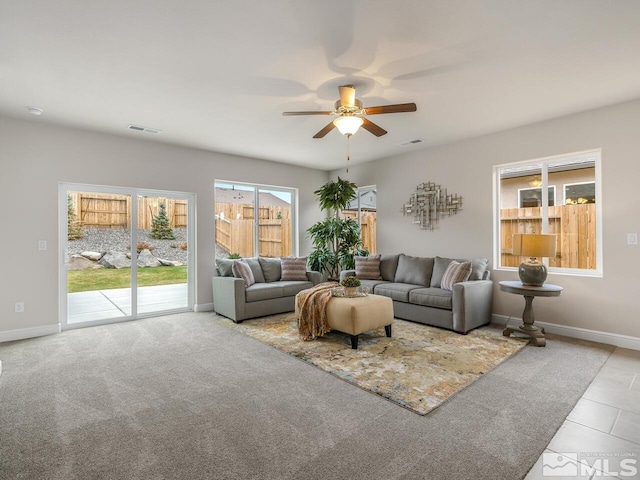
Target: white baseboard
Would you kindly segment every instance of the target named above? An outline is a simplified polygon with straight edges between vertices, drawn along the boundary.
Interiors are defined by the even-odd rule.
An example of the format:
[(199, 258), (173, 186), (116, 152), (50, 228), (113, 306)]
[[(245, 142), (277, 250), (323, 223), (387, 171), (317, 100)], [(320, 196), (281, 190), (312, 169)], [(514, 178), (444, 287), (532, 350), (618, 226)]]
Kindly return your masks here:
[(18, 340), (48, 335), (57, 334), (61, 332), (61, 325), (58, 323), (50, 325), (5, 331), (6, 332), (0, 332), (0, 342), (5, 342)]
[[(624, 335), (586, 329), (543, 322), (535, 322), (536, 326), (544, 327), (545, 332), (568, 337), (612, 345), (633, 350), (640, 350), (640, 338)], [(520, 325), (522, 322), (521, 318), (492, 314), (492, 322), (501, 325), (505, 325), (510, 319), (512, 324)]]
[(212, 303), (209, 303), (205, 304), (198, 304), (194, 305), (194, 312), (201, 312), (214, 311), (214, 304)]

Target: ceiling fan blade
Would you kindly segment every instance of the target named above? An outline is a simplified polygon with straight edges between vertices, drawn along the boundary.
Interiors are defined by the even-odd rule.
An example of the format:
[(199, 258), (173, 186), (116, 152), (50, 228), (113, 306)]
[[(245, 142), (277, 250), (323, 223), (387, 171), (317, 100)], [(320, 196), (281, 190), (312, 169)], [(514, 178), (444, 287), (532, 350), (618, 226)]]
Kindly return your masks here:
[(355, 87), (351, 85), (347, 85), (343, 86), (339, 86), (340, 101), (342, 106), (352, 107), (355, 103)]
[(314, 138), (322, 138), (332, 130), (336, 127), (335, 126), (333, 122), (331, 122), (327, 125), (321, 130), (312, 137)]
[(306, 115), (329, 115), (333, 113), (332, 111), (301, 111), (297, 112), (283, 112), (282, 115), (285, 116)]
[(385, 135), (388, 132), (382, 128), (374, 123), (365, 118), (362, 118), (363, 120), (362, 128), (366, 129), (368, 131), (378, 137)]
[(365, 110), (367, 115), (383, 114), (390, 113), (415, 112), (417, 108), (415, 103), (406, 103), (404, 104), (398, 104), (382, 106), (367, 107)]

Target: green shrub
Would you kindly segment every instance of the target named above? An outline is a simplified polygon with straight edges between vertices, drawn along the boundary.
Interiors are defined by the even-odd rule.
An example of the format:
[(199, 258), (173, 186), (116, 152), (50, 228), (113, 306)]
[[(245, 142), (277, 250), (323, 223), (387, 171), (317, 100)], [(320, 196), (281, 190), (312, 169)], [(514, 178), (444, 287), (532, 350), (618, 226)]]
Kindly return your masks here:
[(84, 232), (81, 223), (75, 214), (73, 201), (71, 196), (68, 194), (68, 240), (75, 240), (80, 239), (84, 237)]

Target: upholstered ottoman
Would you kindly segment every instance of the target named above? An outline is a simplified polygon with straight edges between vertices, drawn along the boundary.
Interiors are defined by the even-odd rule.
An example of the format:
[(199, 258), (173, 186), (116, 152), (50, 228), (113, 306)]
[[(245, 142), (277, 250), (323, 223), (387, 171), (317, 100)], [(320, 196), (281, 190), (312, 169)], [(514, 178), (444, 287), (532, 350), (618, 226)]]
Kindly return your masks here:
[[(351, 335), (352, 350), (358, 348), (358, 335), (367, 331), (385, 327), (386, 336), (391, 338), (391, 327), (394, 320), (393, 305), (391, 298), (377, 295), (369, 295), (361, 297), (332, 297), (326, 306), (327, 320), (330, 328)], [(296, 303), (296, 319), (299, 316)]]

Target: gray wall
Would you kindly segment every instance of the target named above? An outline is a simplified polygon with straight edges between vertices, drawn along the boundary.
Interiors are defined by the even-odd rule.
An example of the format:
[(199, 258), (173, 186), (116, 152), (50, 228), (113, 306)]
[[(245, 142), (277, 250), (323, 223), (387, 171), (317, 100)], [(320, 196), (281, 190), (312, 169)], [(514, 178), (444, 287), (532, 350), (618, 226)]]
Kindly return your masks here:
[[(593, 149), (602, 148), (602, 192), (604, 276), (600, 278), (550, 274), (547, 282), (562, 285), (565, 289), (560, 298), (541, 298), (534, 301), (536, 320), (554, 324), (640, 338), (639, 304), (640, 284), (637, 273), (640, 266), (640, 246), (626, 245), (626, 233), (640, 231), (640, 200), (638, 195), (640, 174), (640, 100), (638, 100), (531, 125), (427, 150), (416, 151), (391, 158), (351, 167), (348, 175), (342, 170), (331, 172), (334, 179), (339, 175), (361, 185), (378, 185), (378, 251), (382, 253), (405, 253), (410, 255), (464, 257), (488, 257), (493, 260), (493, 184), (492, 169), (494, 165)], [(442, 219), (439, 230), (431, 232), (419, 230), (408, 217), (402, 217), (401, 207), (418, 183), (432, 181), (464, 197), (463, 211), (452, 217)], [(523, 298), (501, 292), (494, 288), (494, 314), (520, 318), (524, 304)], [(517, 280), (517, 271), (493, 271), (494, 280)]]
[[(211, 278), (214, 274), (213, 211), (214, 179), (222, 179), (299, 188), (300, 254), (307, 254), (311, 245), (305, 238), (305, 229), (323, 217), (312, 192), (328, 180), (328, 173), (323, 171), (169, 145), (163, 143), (109, 135), (46, 124), (39, 120), (14, 119), (0, 116), (0, 204), (2, 208), (2, 228), (0, 250), (2, 254), (3, 283), (0, 287), (0, 339), (3, 332), (58, 325), (58, 210), (57, 203), (59, 182), (144, 188), (195, 193), (197, 216), (197, 259), (196, 304), (203, 305), (212, 303)], [(25, 301), (25, 313), (14, 314), (15, 301)], [(40, 252), (37, 247), (38, 240), (48, 240), (48, 251)]]

